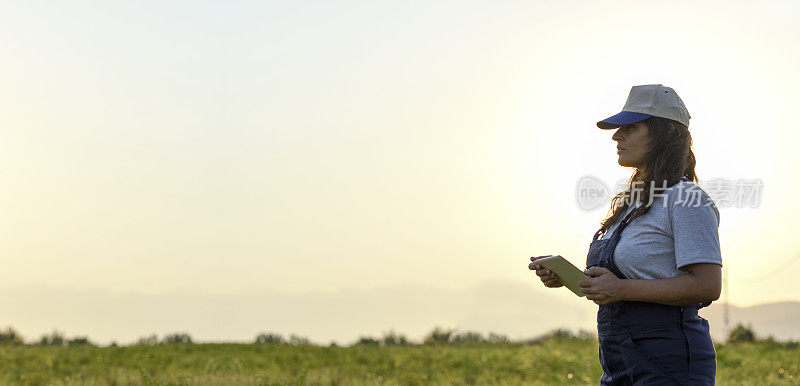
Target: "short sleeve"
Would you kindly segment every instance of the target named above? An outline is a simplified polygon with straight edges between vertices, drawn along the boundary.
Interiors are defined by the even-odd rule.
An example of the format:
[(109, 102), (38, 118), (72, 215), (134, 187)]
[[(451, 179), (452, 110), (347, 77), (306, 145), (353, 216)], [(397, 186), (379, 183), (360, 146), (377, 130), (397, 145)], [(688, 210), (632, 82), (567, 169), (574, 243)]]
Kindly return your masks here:
[(710, 197), (695, 184), (682, 184), (680, 191), (670, 195), (671, 206), (670, 211), (670, 219), (673, 232), (676, 267), (681, 270), (687, 265), (697, 263), (713, 263), (722, 266), (718, 229), (719, 225), (719, 212)]

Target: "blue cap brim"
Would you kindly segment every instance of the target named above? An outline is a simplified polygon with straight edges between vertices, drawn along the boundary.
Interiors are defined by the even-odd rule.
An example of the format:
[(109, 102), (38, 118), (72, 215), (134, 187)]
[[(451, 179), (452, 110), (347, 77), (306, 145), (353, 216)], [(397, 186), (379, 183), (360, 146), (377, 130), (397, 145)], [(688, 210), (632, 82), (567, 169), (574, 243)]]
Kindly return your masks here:
[(622, 111), (622, 112), (598, 122), (597, 121), (597, 126), (602, 129), (612, 129), (620, 127), (621, 125), (630, 124), (642, 121), (646, 119), (651, 117), (651, 115), (641, 113)]

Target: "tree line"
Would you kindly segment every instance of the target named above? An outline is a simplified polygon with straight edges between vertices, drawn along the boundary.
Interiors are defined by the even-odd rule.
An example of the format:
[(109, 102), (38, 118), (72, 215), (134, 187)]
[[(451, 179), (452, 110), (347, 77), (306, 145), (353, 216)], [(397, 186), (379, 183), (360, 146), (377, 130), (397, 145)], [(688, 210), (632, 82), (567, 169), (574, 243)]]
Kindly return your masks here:
[[(413, 341), (405, 335), (392, 330), (384, 332), (382, 336), (360, 336), (352, 345), (402, 346), (409, 345), (431, 345), (435, 346), (480, 343), (509, 343), (536, 344), (551, 338), (596, 340), (596, 333), (581, 329), (575, 333), (569, 329), (561, 328), (552, 330), (540, 336), (522, 340), (512, 340), (506, 335), (493, 332), (486, 334), (473, 331), (462, 331), (450, 328), (437, 327), (433, 329), (420, 341)], [(42, 335), (38, 341), (25, 342), (21, 336), (14, 328), (10, 327), (0, 331), (0, 346), (32, 345), (39, 346), (97, 346), (85, 336), (75, 336), (68, 339), (63, 333), (56, 331)], [(287, 337), (274, 332), (263, 332), (257, 334), (252, 344), (275, 345), (317, 346), (309, 338), (294, 334)], [(155, 334), (139, 337), (131, 346), (147, 346), (165, 344), (190, 344), (195, 343), (188, 332), (175, 332), (164, 335), (161, 339)], [(728, 334), (726, 343), (770, 342), (775, 343), (775, 339), (771, 336), (764, 338), (756, 335), (751, 325), (746, 326), (740, 323)], [(800, 342), (788, 342), (787, 344), (798, 345)], [(117, 346), (117, 342), (112, 342), (110, 346)], [(337, 346), (334, 342), (330, 346)]]

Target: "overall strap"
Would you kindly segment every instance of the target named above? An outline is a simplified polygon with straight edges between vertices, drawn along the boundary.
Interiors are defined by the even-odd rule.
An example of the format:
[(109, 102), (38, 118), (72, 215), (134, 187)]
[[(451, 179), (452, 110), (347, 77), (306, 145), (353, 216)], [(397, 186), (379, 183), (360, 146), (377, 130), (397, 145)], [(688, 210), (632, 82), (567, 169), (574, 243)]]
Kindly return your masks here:
[[(634, 210), (629, 211), (619, 222), (614, 232), (614, 236), (622, 232), (622, 231), (629, 222), (629, 220)], [(602, 227), (593, 235), (593, 240), (600, 240), (604, 233)]]
[(603, 253), (608, 259), (608, 269), (612, 271), (617, 277), (624, 279), (626, 278), (625, 276), (617, 266), (614, 260), (614, 254), (618, 243), (621, 238), (621, 234), (628, 224), (632, 214), (634, 213), (632, 209), (620, 222), (613, 234), (604, 247)]
[(634, 208), (624, 216), (615, 230), (615, 234), (617, 235), (621, 233), (624, 229), (630, 222), (630, 219), (636, 208)]

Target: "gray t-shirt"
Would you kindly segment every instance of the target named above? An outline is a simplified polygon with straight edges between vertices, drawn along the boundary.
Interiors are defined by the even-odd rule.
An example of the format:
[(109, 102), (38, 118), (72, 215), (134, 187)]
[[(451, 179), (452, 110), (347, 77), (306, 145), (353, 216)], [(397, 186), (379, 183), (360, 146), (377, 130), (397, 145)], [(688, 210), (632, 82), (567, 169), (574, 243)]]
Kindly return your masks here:
[[(722, 264), (718, 232), (719, 220), (719, 212), (710, 197), (699, 186), (684, 178), (661, 194), (654, 197), (649, 212), (631, 221), (623, 231), (614, 253), (615, 264), (626, 277), (632, 279), (661, 279), (675, 277), (686, 272), (680, 269), (688, 264), (699, 263), (709, 263)], [(610, 238), (620, 221), (609, 228), (602, 238)], [(630, 206), (625, 215), (634, 209)], [(643, 204), (637, 203), (636, 207)]]

